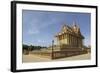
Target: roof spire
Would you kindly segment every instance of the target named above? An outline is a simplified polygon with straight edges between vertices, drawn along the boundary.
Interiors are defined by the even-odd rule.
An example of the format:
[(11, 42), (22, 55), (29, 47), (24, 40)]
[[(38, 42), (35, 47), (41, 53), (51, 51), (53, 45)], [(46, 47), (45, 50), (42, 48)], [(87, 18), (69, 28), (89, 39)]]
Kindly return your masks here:
[(73, 25), (74, 25), (78, 24), (76, 23), (76, 19), (73, 20)]
[(74, 20), (72, 25), (75, 27), (79, 28), (79, 24), (75, 21), (77, 20)]

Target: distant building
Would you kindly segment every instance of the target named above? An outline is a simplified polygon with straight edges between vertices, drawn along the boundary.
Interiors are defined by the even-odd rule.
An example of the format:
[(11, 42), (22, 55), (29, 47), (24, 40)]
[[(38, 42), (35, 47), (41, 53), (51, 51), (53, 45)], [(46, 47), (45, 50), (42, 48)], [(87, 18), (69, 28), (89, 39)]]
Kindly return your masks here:
[[(72, 26), (64, 25), (62, 27), (61, 31), (56, 35), (55, 36), (57, 44), (55, 45), (60, 46), (60, 50), (67, 50), (67, 47), (69, 49), (75, 50), (76, 48), (81, 50), (83, 46), (83, 42), (84, 36), (81, 34), (79, 26), (78, 26), (74, 21)], [(74, 49), (72, 49), (72, 48), (73, 48)], [(76, 49), (76, 51), (77, 51), (77, 50)]]

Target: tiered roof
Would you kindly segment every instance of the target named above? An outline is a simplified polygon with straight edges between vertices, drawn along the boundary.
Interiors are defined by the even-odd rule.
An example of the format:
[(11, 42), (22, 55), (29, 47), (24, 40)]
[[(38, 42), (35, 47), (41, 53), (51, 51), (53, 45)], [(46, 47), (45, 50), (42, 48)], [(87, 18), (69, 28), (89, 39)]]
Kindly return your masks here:
[(84, 39), (83, 35), (81, 34), (79, 26), (74, 23), (73, 22), (73, 26), (69, 26), (65, 24), (62, 26), (61, 32), (59, 32), (56, 36), (56, 37), (67, 33), (81, 38)]

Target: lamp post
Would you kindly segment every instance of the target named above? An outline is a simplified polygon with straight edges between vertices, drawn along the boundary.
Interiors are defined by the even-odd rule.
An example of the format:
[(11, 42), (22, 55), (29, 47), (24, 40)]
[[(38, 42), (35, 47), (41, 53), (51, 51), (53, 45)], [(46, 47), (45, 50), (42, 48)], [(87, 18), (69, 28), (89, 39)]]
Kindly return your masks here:
[(54, 40), (52, 40), (52, 55), (52, 59), (54, 59), (54, 52), (53, 51), (54, 51), (53, 47), (54, 43)]

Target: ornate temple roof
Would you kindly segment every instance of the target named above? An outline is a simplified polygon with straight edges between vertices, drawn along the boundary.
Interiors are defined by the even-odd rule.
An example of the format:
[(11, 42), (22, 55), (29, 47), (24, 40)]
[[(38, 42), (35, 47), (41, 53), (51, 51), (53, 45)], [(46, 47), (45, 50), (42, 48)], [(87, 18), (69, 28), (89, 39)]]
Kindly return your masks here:
[(73, 23), (73, 25), (71, 26), (69, 26), (65, 24), (62, 26), (61, 30), (56, 36), (56, 37), (61, 35), (64, 34), (68, 33), (69, 34), (82, 38), (84, 38), (80, 31), (80, 29), (78, 25), (75, 24), (77, 23)]

